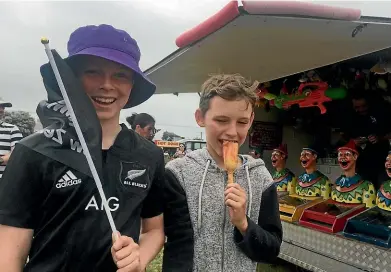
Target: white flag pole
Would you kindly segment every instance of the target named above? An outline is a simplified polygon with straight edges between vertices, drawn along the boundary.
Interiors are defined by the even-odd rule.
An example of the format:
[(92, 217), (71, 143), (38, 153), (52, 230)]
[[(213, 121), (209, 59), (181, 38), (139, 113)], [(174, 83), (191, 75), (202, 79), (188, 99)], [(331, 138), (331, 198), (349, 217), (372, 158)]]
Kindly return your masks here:
[(42, 38), (41, 42), (44, 46), (47, 55), (55, 76), (62, 95), (64, 99), (67, 108), (69, 112), (77, 134), (82, 146), (83, 152), (86, 158), (93, 177), (98, 190), (108, 219), (113, 233), (117, 232), (115, 224), (107, 202), (107, 201), (99, 176), (97, 172), (88, 148), (80, 127), (67, 93), (60, 74), (54, 59), (53, 55), (49, 46), (49, 40), (46, 38)]

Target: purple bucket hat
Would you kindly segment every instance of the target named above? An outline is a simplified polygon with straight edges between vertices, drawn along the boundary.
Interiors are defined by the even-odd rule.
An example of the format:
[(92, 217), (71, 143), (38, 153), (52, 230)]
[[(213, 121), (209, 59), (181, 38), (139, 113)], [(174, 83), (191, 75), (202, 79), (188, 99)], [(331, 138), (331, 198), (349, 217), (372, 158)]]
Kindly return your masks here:
[(97, 26), (93, 25), (84, 26), (77, 29), (72, 33), (69, 39), (67, 48), (69, 54), (68, 59), (78, 55), (90, 55), (100, 57), (123, 65), (134, 71), (134, 84), (128, 101), (124, 108), (130, 108), (138, 105), (146, 101), (154, 94), (156, 87), (144, 74), (139, 67), (139, 63), (141, 54), (137, 42), (126, 32), (109, 25), (102, 24)]

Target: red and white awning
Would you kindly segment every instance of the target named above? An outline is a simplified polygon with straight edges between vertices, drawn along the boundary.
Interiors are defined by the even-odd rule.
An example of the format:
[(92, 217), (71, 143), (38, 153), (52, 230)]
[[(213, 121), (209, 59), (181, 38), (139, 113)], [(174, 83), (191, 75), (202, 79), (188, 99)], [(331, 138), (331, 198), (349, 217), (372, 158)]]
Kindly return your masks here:
[(391, 47), (391, 24), (389, 20), (385, 20), (361, 17), (360, 10), (326, 6), (307, 2), (289, 1), (242, 1), (243, 5), (238, 7), (238, 1), (232, 1), (216, 14), (197, 26), (178, 37), (176, 43), (179, 49), (152, 67), (144, 71), (157, 86), (157, 94), (178, 93), (194, 93), (199, 91), (201, 85), (210, 74), (217, 73), (239, 73), (246, 77), (264, 82), (331, 64)]

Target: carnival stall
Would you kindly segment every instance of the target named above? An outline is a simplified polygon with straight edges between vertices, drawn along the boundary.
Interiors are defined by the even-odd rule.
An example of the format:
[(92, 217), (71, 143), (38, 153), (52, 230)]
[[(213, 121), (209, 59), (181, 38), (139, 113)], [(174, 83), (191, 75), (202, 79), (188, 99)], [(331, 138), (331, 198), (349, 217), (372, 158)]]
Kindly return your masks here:
[[(369, 105), (352, 105), (352, 99), (362, 100), (358, 93), (366, 95), (364, 101), (371, 100), (371, 106), (384, 115), (376, 118), (370, 115), (371, 126), (380, 125), (383, 119), (390, 120), (387, 109), (391, 108), (391, 19), (361, 16), (360, 10), (338, 8), (310, 3), (269, 1), (242, 1), (242, 6), (233, 0), (216, 14), (204, 22), (180, 36), (176, 41), (179, 49), (145, 72), (157, 85), (159, 93), (184, 92), (198, 92), (201, 85), (211, 72), (238, 73), (261, 82), (256, 93), (259, 98), (254, 125), (249, 137), (247, 147), (259, 147), (268, 152), (264, 159), (271, 172), (279, 193), (280, 215), (283, 222), (284, 235), (280, 258), (312, 271), (391, 271), (391, 160), (390, 145), (384, 134), (391, 135), (391, 127), (381, 127), (378, 133), (384, 132), (382, 140), (375, 138), (370, 134), (352, 136), (351, 127), (356, 114), (367, 115)], [(379, 141), (383, 142), (380, 158), (382, 177), (372, 181), (373, 175), (363, 161), (366, 152)], [(174, 71), (177, 81), (169, 80)]]

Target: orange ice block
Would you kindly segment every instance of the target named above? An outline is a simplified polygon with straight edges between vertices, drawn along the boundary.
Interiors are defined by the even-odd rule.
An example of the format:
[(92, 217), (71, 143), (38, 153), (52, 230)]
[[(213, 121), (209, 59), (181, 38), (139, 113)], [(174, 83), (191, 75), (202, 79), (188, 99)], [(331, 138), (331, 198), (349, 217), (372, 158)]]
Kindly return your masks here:
[(224, 141), (223, 144), (223, 152), (224, 164), (225, 168), (228, 173), (228, 183), (233, 183), (234, 181), (233, 173), (236, 168), (238, 164), (238, 144), (237, 142), (229, 141)]

